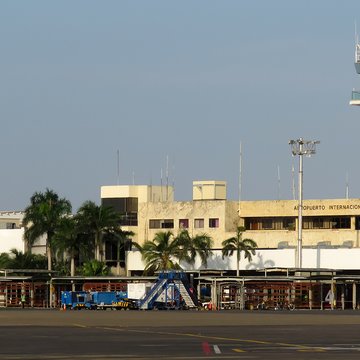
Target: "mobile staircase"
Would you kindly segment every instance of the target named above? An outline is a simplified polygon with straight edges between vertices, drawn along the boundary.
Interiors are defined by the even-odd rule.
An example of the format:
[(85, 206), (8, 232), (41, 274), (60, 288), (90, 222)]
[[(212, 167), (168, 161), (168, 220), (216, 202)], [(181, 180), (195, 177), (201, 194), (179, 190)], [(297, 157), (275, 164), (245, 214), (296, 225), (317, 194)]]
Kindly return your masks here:
[(198, 302), (196, 297), (188, 281), (186, 274), (182, 272), (170, 271), (172, 272), (164, 272), (160, 274), (157, 281), (147, 294), (140, 301), (139, 308), (143, 310), (150, 310), (158, 307), (156, 304), (162, 304), (162, 308), (197, 308)]

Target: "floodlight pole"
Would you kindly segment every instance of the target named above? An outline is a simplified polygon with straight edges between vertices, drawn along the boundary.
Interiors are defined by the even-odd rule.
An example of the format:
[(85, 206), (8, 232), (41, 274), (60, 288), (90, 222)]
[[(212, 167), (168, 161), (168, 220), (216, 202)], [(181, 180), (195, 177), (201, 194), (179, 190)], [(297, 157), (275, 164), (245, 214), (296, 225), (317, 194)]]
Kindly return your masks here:
[(293, 156), (299, 155), (299, 164), (298, 195), (298, 234), (297, 251), (296, 258), (295, 267), (301, 269), (302, 267), (302, 238), (303, 218), (302, 214), (303, 206), (303, 155), (310, 156), (316, 154), (316, 144), (320, 144), (320, 141), (306, 141), (302, 139), (304, 138), (300, 138), (296, 140), (290, 140), (289, 143), (291, 146)]

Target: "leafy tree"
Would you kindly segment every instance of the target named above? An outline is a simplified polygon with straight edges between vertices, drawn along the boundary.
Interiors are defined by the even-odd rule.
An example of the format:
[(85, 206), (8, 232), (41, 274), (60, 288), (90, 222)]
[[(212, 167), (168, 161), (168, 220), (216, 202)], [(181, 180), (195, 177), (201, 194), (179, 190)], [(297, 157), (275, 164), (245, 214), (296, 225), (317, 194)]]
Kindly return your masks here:
[(181, 260), (185, 258), (184, 247), (179, 238), (175, 238), (171, 231), (165, 232), (158, 232), (152, 241), (147, 240), (142, 246), (136, 243), (132, 244), (139, 249), (146, 264), (144, 271), (144, 273), (148, 273), (152, 274), (156, 271), (160, 271), (174, 269), (181, 269), (181, 268), (177, 261)]
[(66, 259), (56, 259), (55, 263), (54, 261), (53, 269), (56, 273), (57, 275), (62, 276), (67, 276), (71, 275), (70, 272), (70, 265), (68, 260)]
[(96, 260), (92, 260), (88, 262), (85, 262), (82, 268), (82, 272), (83, 276), (105, 276), (109, 274), (109, 269), (104, 262), (103, 262)]
[(14, 269), (46, 269), (47, 261), (45, 256), (37, 254), (33, 254), (28, 252), (24, 253), (15, 249), (11, 249), (9, 254), (8, 261), (5, 268)]
[(131, 243), (131, 238), (135, 234), (131, 231), (125, 231), (120, 228), (116, 228), (118, 229), (113, 229), (104, 234), (103, 238), (104, 242), (108, 242), (116, 245), (116, 254), (117, 270), (117, 274), (120, 275), (120, 268), (121, 254), (126, 251), (125, 250), (126, 246)]
[(25, 209), (25, 213), (23, 221), (26, 228), (24, 236), (29, 246), (33, 245), (36, 240), (41, 236), (46, 235), (46, 250), (48, 261), (48, 270), (52, 270), (52, 254), (53, 238), (60, 221), (63, 218), (70, 215), (71, 211), (71, 205), (69, 201), (64, 198), (60, 198), (54, 191), (47, 189), (44, 193), (40, 192), (34, 193), (30, 200), (30, 205)]
[(89, 246), (89, 242), (82, 232), (81, 226), (79, 223), (79, 218), (77, 216), (62, 218), (56, 231), (54, 235), (54, 244), (59, 258), (63, 258), (59, 261), (59, 265), (66, 266), (66, 262), (65, 260), (67, 254), (70, 258), (70, 275), (75, 277), (75, 258), (79, 256), (81, 252), (83, 254), (90, 252)]
[(95, 258), (99, 261), (103, 261), (104, 249), (103, 237), (106, 232), (119, 228), (119, 216), (117, 212), (111, 207), (98, 206), (94, 202), (90, 201), (86, 201), (79, 209), (77, 213), (78, 218), (85, 233), (91, 236), (94, 242), (95, 246)]
[(244, 252), (244, 256), (249, 262), (252, 260), (252, 256), (255, 255), (255, 250), (257, 246), (256, 242), (251, 239), (242, 239), (243, 234), (246, 230), (245, 227), (237, 227), (236, 235), (235, 236), (225, 240), (222, 243), (222, 257), (228, 256), (232, 256), (235, 251), (237, 258), (237, 270), (236, 275), (239, 276), (239, 265), (241, 257), (241, 253)]
[(194, 237), (191, 237), (188, 230), (184, 229), (178, 234), (177, 239), (178, 243), (183, 247), (184, 251), (184, 260), (190, 264), (194, 264), (197, 254), (200, 258), (203, 266), (207, 267), (207, 261), (212, 252), (213, 241), (209, 235), (205, 234), (199, 234)]
[(0, 254), (0, 268), (8, 268), (8, 265), (10, 261), (10, 257), (8, 253), (6, 253), (4, 252)]

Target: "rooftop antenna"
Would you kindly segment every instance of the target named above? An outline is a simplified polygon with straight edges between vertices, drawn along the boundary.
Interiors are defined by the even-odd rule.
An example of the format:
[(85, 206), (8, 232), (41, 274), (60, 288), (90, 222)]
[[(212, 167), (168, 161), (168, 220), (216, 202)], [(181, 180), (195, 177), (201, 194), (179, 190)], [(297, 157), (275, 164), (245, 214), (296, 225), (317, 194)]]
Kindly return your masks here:
[(152, 187), (153, 183), (152, 185), (152, 174), (150, 174), (150, 202), (153, 202), (154, 200), (154, 195), (152, 189), (153, 191)]
[(160, 173), (161, 177), (161, 203), (163, 200), (163, 170), (161, 167), (161, 175)]
[(166, 157), (166, 201), (168, 201), (168, 197), (169, 181), (169, 158), (167, 154)]
[(277, 168), (278, 184), (278, 199), (279, 201), (281, 196), (280, 189), (280, 184), (281, 186), (280, 177), (280, 167), (279, 164)]
[(346, 176), (346, 191), (345, 193), (346, 199), (349, 199), (349, 176), (347, 171)]
[(117, 185), (121, 184), (120, 183), (120, 167), (119, 163), (120, 161), (119, 148), (117, 151)]
[(239, 195), (238, 202), (239, 200), (238, 207), (238, 212), (240, 215), (240, 205), (241, 201), (242, 183), (242, 143), (240, 140), (239, 157), (239, 192), (238, 197)]
[(175, 164), (173, 161), (172, 170), (173, 174), (172, 189), (173, 198), (175, 198)]

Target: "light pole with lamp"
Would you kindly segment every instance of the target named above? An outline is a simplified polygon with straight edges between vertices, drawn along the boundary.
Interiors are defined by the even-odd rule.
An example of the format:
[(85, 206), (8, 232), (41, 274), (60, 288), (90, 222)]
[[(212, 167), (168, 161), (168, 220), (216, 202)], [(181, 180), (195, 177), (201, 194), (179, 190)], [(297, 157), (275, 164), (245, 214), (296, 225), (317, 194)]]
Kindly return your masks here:
[(292, 155), (294, 156), (299, 155), (299, 170), (298, 191), (299, 195), (298, 202), (298, 241), (297, 245), (296, 268), (302, 268), (302, 220), (303, 198), (303, 155), (310, 157), (316, 153), (316, 145), (320, 143), (320, 141), (305, 140), (302, 138), (295, 140), (290, 140), (289, 143), (291, 147)]

